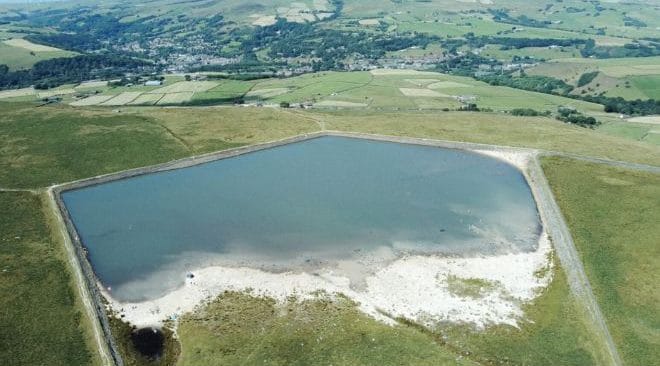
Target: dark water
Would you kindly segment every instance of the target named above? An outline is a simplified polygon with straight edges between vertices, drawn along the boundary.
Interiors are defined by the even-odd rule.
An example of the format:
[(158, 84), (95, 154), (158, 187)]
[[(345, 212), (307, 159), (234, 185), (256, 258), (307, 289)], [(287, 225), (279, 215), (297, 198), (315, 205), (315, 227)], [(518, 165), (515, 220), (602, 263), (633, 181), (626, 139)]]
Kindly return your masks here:
[(157, 297), (182, 284), (187, 271), (210, 265), (244, 265), (275, 270), (324, 267), (338, 260), (364, 259), (373, 256), (396, 256), (408, 253), (467, 255), (530, 251), (536, 248), (540, 228), (535, 203), (526, 181), (517, 169), (496, 159), (462, 151), (337, 137), (322, 137), (310, 140), (178, 170), (156, 173), (65, 192), (62, 196), (98, 276), (104, 285), (111, 287), (113, 296), (119, 300), (134, 301)]
[(142, 328), (131, 333), (131, 341), (135, 349), (141, 355), (150, 360), (157, 360), (163, 355), (165, 338), (162, 332), (159, 330), (151, 328)]

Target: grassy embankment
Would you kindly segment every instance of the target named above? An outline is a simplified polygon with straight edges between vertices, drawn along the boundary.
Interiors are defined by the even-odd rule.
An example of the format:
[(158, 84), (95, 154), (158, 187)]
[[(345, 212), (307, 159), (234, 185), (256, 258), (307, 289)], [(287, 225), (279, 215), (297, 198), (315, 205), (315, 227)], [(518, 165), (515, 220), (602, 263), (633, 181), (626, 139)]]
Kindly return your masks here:
[(591, 130), (567, 124), (548, 118), (521, 118), (494, 113), (445, 112), (439, 113), (422, 113), (406, 112), (390, 113), (363, 111), (342, 111), (324, 113), (302, 114), (312, 116), (324, 125), (326, 129), (424, 138), (428, 138), (534, 148), (616, 160), (634, 162), (660, 166), (660, 147), (604, 134)]
[(236, 364), (239, 359), (245, 364), (290, 365), (324, 364), (343, 365), (397, 365), (498, 364), (553, 365), (602, 365), (602, 344), (594, 340), (579, 308), (570, 294), (562, 269), (556, 267), (554, 281), (537, 300), (525, 306), (526, 316), (519, 329), (508, 326), (496, 326), (480, 331), (468, 325), (441, 325), (431, 331), (403, 320), (393, 328), (380, 323), (359, 312), (350, 301), (329, 302), (325, 300), (298, 302), (294, 301), (278, 306), (272, 300), (231, 293), (227, 293), (197, 312), (182, 318), (178, 331), (182, 345), (181, 365)]
[(621, 169), (557, 158), (547, 158), (542, 161), (544, 170), (568, 224), (594, 291), (623, 360), (628, 365), (648, 365), (656, 363), (660, 358), (660, 272), (658, 239), (660, 234), (660, 175)]
[(63, 244), (52, 230), (44, 205), (45, 195), (26, 192), (0, 192), (0, 298), (0, 359), (4, 365), (97, 365), (99, 362), (88, 326), (89, 319), (83, 314), (78, 293), (73, 289), (72, 277), (66, 264)]
[(278, 111), (255, 109), (246, 114), (244, 109), (198, 110), (188, 110), (184, 116), (175, 112), (170, 116), (167, 109), (144, 110), (144, 114), (114, 113), (107, 109), (93, 110), (77, 110), (63, 106), (34, 108), (33, 104), (0, 103), (0, 134), (3, 138), (2, 153), (0, 157), (0, 187), (11, 188), (35, 188), (132, 168), (160, 163), (187, 156), (281, 138), (319, 129), (316, 123), (305, 118)]

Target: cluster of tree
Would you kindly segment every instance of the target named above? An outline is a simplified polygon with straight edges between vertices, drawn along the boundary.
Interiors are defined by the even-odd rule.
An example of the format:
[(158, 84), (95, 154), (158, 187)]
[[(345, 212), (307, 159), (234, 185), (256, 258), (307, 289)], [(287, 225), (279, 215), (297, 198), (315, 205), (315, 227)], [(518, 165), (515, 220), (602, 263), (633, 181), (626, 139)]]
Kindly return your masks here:
[(132, 73), (136, 71), (147, 72), (152, 72), (157, 70), (152, 64), (142, 60), (110, 55), (81, 55), (70, 58), (57, 58), (38, 62), (29, 70), (8, 71), (8, 69), (0, 67), (0, 88), (19, 88), (33, 86), (38, 89), (46, 89), (68, 83), (78, 83), (86, 80), (97, 79), (105, 79), (123, 76), (127, 73)]
[(548, 116), (552, 113), (549, 111), (542, 111), (544, 112), (539, 111), (529, 108), (517, 108), (510, 111), (510, 114), (516, 116)]
[(626, 100), (621, 97), (608, 97), (601, 95), (597, 96), (582, 96), (579, 98), (587, 101), (604, 105), (605, 112), (612, 113), (618, 113), (628, 115), (655, 115), (660, 114), (660, 100), (653, 99), (641, 100), (640, 99), (634, 100)]
[[(586, 101), (603, 105), (606, 112), (611, 113), (619, 113), (629, 115), (649, 115), (660, 114), (660, 100), (649, 99), (647, 100), (626, 100), (621, 97), (607, 97), (603, 95), (594, 96), (586, 95), (578, 95), (570, 94), (574, 87), (561, 80), (555, 78), (544, 76), (529, 76), (523, 73), (519, 76), (515, 77), (510, 73), (497, 75), (495, 74), (476, 76), (474, 78), (496, 86), (507, 86), (519, 89), (563, 96), (575, 99), (580, 99)], [(462, 69), (458, 69), (458, 73), (463, 73), (467, 70)], [(586, 76), (587, 79), (593, 76)], [(441, 66), (438, 69), (442, 70)]]
[(598, 71), (595, 71), (591, 72), (583, 73), (578, 80), (576, 86), (578, 87), (582, 87), (592, 82), (596, 77), (599, 73)]
[(481, 110), (476, 103), (467, 103), (458, 108), (457, 111), (468, 111), (473, 112), (471, 111), (477, 112)]
[(483, 57), (472, 53), (468, 53), (458, 57), (449, 58), (436, 65), (436, 70), (443, 73), (448, 73), (465, 76), (474, 76), (475, 72), (485, 65), (491, 67), (502, 66), (501, 62), (497, 60)]
[(525, 15), (521, 15), (516, 17), (511, 16), (506, 9), (487, 9), (493, 16), (493, 20), (497, 22), (524, 26), (541, 28), (546, 27), (552, 23), (548, 20), (544, 20), (540, 21), (529, 17)]
[(270, 77), (274, 77), (286, 66), (286, 62), (263, 62), (256, 59), (252, 53), (247, 56), (253, 56), (243, 58), (240, 62), (227, 65), (206, 65), (195, 68), (191, 71), (214, 72), (224, 72), (228, 74), (217, 74), (208, 77), (222, 79), (251, 80), (260, 79)]
[[(37, 34), (27, 37), (31, 42), (50, 45), (65, 49), (81, 52), (99, 50), (111, 43), (126, 43), (134, 40), (139, 41), (160, 35), (174, 21), (170, 18), (149, 16), (131, 22), (124, 22), (120, 19), (110, 15), (80, 13), (74, 10), (72, 15), (60, 19), (58, 29), (62, 32)], [(49, 16), (45, 13), (42, 17), (53, 22), (57, 16)], [(33, 24), (41, 18), (31, 20)]]
[(626, 15), (623, 19), (624, 21), (624, 26), (636, 27), (639, 28), (643, 27), (647, 27), (646, 23), (640, 20)]
[(486, 75), (475, 77), (479, 80), (495, 86), (506, 86), (525, 90), (551, 94), (568, 94), (573, 90), (573, 86), (570, 85), (561, 80), (555, 78), (544, 76), (528, 76), (524, 74), (519, 77), (515, 77), (510, 74), (494, 75)]
[(569, 123), (579, 125), (585, 127), (595, 127), (601, 123), (593, 117), (586, 116), (571, 108), (559, 107), (558, 112), (557, 119)]
[(646, 44), (636, 43), (630, 43), (623, 46), (597, 46), (594, 41), (590, 39), (585, 44), (581, 51), (582, 57), (609, 58), (640, 57), (648, 57), (660, 55), (660, 43), (652, 41), (647, 41)]
[(477, 37), (472, 33), (467, 33), (465, 36), (465, 43), (472, 48), (479, 48), (491, 44), (501, 45), (503, 49), (518, 49), (530, 47), (540, 47), (559, 46), (564, 47), (577, 46), (586, 44), (587, 40), (583, 39), (569, 39), (547, 38), (525, 38), (493, 36), (481, 36)]
[(546, 38), (534, 38), (491, 36), (476, 36), (471, 31), (462, 38), (447, 38), (439, 41), (443, 48), (448, 50), (449, 54), (456, 55), (458, 50), (463, 47), (467, 47), (473, 49), (481, 48), (487, 45), (499, 45), (501, 49), (520, 49), (530, 47), (547, 47), (552, 46), (571, 47), (573, 46), (578, 47), (587, 43), (586, 39), (568, 39)]
[(320, 27), (307, 23), (303, 24), (288, 22), (283, 18), (273, 25), (256, 29), (250, 38), (242, 43), (242, 47), (246, 55), (253, 53), (255, 49), (262, 49), (267, 48), (269, 57), (276, 59), (281, 59), (301, 57), (312, 57), (318, 60), (314, 65), (314, 71), (345, 69), (344, 61), (350, 57), (374, 60), (382, 57), (389, 51), (396, 51), (416, 46), (424, 49), (430, 42), (440, 40), (436, 37), (423, 34), (402, 33), (398, 34), (372, 33), (363, 31), (355, 32), (348, 32)]

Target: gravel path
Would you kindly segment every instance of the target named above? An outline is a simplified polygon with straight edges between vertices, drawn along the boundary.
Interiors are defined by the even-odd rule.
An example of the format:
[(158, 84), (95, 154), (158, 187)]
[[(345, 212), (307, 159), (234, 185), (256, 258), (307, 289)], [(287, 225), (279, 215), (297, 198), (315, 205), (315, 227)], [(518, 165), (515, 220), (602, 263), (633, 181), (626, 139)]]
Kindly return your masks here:
[(622, 362), (608, 328), (583, 267), (581, 260), (563, 216), (556, 202), (542, 169), (537, 155), (530, 163), (528, 169), (529, 176), (532, 181), (539, 209), (552, 239), (555, 250), (566, 274), (572, 292), (583, 305), (591, 318), (594, 330), (606, 344), (611, 365), (621, 366)]
[(541, 151), (539, 155), (542, 156), (557, 156), (588, 162), (607, 165), (615, 167), (628, 169), (642, 171), (651, 173), (660, 174), (660, 167), (656, 166), (612, 160), (607, 159), (584, 156), (573, 154), (559, 152), (549, 151)]
[(48, 205), (54, 217), (56, 218), (60, 234), (64, 243), (67, 259), (79, 293), (80, 298), (90, 324), (98, 354), (103, 366), (113, 366), (118, 365), (122, 362), (116, 362), (109, 350), (105, 332), (104, 332), (98, 319), (97, 308), (93, 298), (88, 288), (79, 260), (72, 243), (70, 237), (55, 199), (53, 189), (47, 190), (48, 198)]

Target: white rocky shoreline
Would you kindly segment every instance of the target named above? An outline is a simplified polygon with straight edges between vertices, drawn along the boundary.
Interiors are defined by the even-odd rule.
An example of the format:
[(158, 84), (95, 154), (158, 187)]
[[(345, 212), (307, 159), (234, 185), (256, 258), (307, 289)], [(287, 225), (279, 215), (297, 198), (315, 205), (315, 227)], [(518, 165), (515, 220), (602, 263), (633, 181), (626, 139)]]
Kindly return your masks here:
[[(323, 269), (310, 273), (300, 271), (280, 273), (267, 272), (259, 269), (212, 266), (190, 271), (195, 277), (187, 278), (184, 285), (154, 300), (138, 302), (122, 302), (114, 299), (108, 291), (102, 292), (114, 314), (137, 327), (161, 327), (165, 321), (175, 319), (227, 291), (247, 291), (256, 296), (268, 296), (282, 302), (294, 296), (300, 299), (314, 298), (321, 291), (330, 295), (341, 294), (356, 302), (361, 310), (379, 320), (392, 324), (395, 317), (402, 317), (427, 325), (442, 322), (469, 323), (481, 328), (496, 324), (507, 324), (516, 327), (524, 317), (522, 305), (538, 296), (551, 280), (553, 272), (548, 270), (553, 264), (550, 240), (545, 229), (541, 233), (536, 251), (501, 255), (469, 257), (454, 257), (411, 255), (391, 261), (366, 276), (366, 285), (356, 289), (344, 272), (331, 268)], [(505, 161), (519, 168), (525, 174), (533, 152), (503, 150), (472, 150)], [(462, 296), (451, 291), (448, 282), (449, 277), (461, 280), (480, 280), (495, 285), (476, 296)]]

